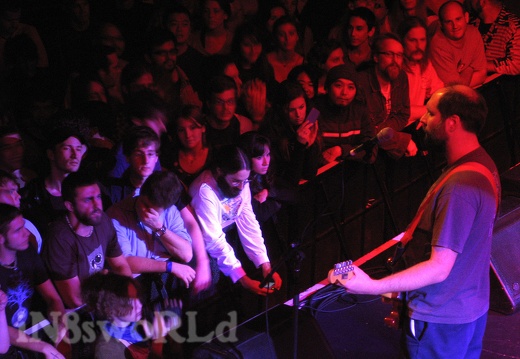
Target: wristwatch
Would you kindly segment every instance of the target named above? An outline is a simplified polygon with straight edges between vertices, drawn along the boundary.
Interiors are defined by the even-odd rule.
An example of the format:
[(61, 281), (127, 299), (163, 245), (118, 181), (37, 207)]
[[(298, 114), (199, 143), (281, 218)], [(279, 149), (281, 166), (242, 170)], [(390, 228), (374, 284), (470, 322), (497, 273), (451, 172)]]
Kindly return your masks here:
[(166, 228), (164, 224), (163, 225), (161, 228), (155, 230), (153, 233), (155, 236), (160, 237), (164, 235), (167, 229)]

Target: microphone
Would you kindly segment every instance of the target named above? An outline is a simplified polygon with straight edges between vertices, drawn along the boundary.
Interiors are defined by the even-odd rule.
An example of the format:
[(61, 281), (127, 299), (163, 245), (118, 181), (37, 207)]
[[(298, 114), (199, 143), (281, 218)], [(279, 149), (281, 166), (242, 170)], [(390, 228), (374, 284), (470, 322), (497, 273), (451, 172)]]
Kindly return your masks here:
[(376, 136), (354, 148), (350, 151), (350, 155), (353, 156), (364, 150), (368, 150), (375, 145), (380, 143), (384, 143), (390, 141), (394, 136), (395, 132), (391, 127), (386, 127), (381, 130)]

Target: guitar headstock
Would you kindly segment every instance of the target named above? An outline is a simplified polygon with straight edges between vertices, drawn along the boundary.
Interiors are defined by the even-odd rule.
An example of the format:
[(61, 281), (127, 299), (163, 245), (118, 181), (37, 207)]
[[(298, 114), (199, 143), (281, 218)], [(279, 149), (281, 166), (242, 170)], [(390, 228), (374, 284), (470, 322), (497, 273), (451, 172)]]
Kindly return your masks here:
[(335, 264), (333, 269), (330, 270), (328, 274), (328, 279), (331, 284), (336, 284), (345, 285), (346, 282), (352, 278), (353, 274), (353, 270), (354, 268), (352, 260), (348, 260)]

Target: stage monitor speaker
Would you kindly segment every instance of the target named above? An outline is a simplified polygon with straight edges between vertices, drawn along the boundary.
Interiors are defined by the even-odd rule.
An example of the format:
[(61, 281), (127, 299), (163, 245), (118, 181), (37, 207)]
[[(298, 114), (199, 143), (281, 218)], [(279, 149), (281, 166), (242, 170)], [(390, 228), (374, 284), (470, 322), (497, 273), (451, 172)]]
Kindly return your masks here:
[[(293, 357), (293, 308), (285, 305), (279, 305), (267, 311), (269, 327), (269, 335), (266, 331), (266, 312), (252, 318), (234, 328), (238, 340), (234, 342), (224, 342), (217, 337), (211, 341), (202, 345), (194, 351), (192, 358), (197, 359), (233, 359), (237, 358), (254, 359), (284, 359)], [(309, 313), (299, 310), (298, 339), (298, 358), (333, 359), (334, 355), (319, 325)], [(229, 338), (229, 333), (222, 333), (221, 337)]]
[(501, 209), (499, 215), (495, 224), (492, 243), (491, 262), (491, 288), (490, 305), (491, 309), (502, 313), (509, 314), (517, 311), (520, 306), (520, 202), (520, 198), (510, 196), (502, 198)]

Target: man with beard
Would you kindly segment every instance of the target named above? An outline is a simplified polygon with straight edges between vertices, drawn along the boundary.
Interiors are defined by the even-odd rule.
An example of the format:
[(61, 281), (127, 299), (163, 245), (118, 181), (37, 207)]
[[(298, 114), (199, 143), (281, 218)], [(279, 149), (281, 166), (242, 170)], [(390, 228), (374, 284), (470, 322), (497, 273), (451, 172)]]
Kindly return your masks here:
[(144, 58), (151, 64), (153, 76), (158, 93), (172, 108), (173, 115), (178, 115), (183, 105), (192, 105), (201, 106), (201, 102), (197, 94), (193, 89), (186, 74), (177, 65), (177, 49), (174, 35), (168, 31), (163, 29), (156, 29), (147, 38), (148, 46), (148, 50)]
[(433, 36), (430, 45), (430, 57), (433, 65), (440, 79), (445, 83), (458, 83), (473, 87), (481, 85), (486, 80), (486, 58), (482, 39), (477, 29), (473, 26), (468, 26), (469, 16), (461, 3), (455, 0), (450, 0), (443, 4), (439, 10), (439, 17), (440, 27)]
[[(207, 251), (212, 258), (216, 261), (220, 270), (224, 275), (229, 276), (233, 283), (239, 282), (246, 289), (258, 295), (267, 295), (269, 291), (281, 289), (282, 280), (278, 274), (274, 273), (273, 278), (274, 284), (268, 288), (259, 288), (260, 282), (251, 278), (246, 272), (237, 256), (244, 252), (256, 268), (260, 267), (262, 277), (266, 277), (271, 272), (271, 265), (269, 260), (259, 224), (252, 209), (249, 185), (249, 178), (251, 166), (249, 158), (242, 150), (235, 146), (224, 146), (216, 153), (214, 161), (210, 169), (206, 170), (191, 184), (189, 192), (192, 198), (192, 205), (200, 222)], [(233, 234), (238, 233), (238, 239)]]
[(359, 73), (357, 84), (365, 96), (369, 115), (369, 119), (376, 133), (385, 128), (389, 127), (396, 131), (394, 140), (381, 147), (395, 158), (399, 158), (403, 155), (414, 156), (417, 152), (417, 147), (410, 135), (400, 132), (407, 124), (410, 116), (410, 110), (409, 87), (407, 77), (402, 68), (404, 52), (403, 46), (397, 36), (391, 33), (387, 33), (375, 38), (373, 46), (373, 57), (374, 65)]
[[(85, 138), (76, 130), (66, 127), (60, 127), (50, 133), (47, 145), (47, 156), (50, 166), (50, 173), (44, 178), (36, 178), (28, 183), (21, 191), (21, 208), (26, 218), (33, 222), (44, 238), (48, 228), (48, 224), (67, 211), (63, 203), (61, 190), (63, 180), (70, 174), (78, 171), (83, 157), (86, 153), (87, 147)], [(60, 119), (71, 118), (67, 115)]]
[(430, 98), (432, 93), (444, 86), (443, 82), (439, 78), (431, 62), (426, 54), (427, 42), (427, 28), (425, 23), (420, 17), (409, 17), (402, 22), (399, 27), (399, 34), (403, 41), (404, 53), (404, 59), (403, 68), (407, 75), (409, 84), (410, 106), (410, 113), (409, 124), (416, 121), (423, 115), (426, 110), (425, 102)]
[(487, 107), (484, 98), (474, 90), (464, 85), (455, 85), (435, 91), (427, 105), (427, 111), (420, 120), (429, 142), (443, 145), (448, 165), (421, 206), (418, 219), (405, 253), (407, 268), (382, 279), (371, 279), (360, 268), (354, 267), (354, 276), (344, 285), (349, 292), (375, 295), (392, 292), (406, 292), (406, 318), (402, 318), (407, 358), (480, 358), (489, 304), (490, 277), (489, 272), (492, 232), (500, 194), (500, 184), (497, 170), (493, 161), (479, 143), (477, 135), (484, 125), (487, 113)]
[(45, 238), (42, 252), (42, 256), (52, 279), (67, 308), (75, 308), (83, 304), (80, 292), (80, 283), (89, 276), (104, 269), (106, 260), (114, 273), (130, 276), (131, 271), (126, 259), (123, 255), (117, 239), (116, 232), (111, 221), (103, 211), (100, 188), (96, 180), (87, 174), (71, 173), (62, 183), (62, 192), (64, 204), (67, 210), (66, 214), (50, 224), (48, 234)]

